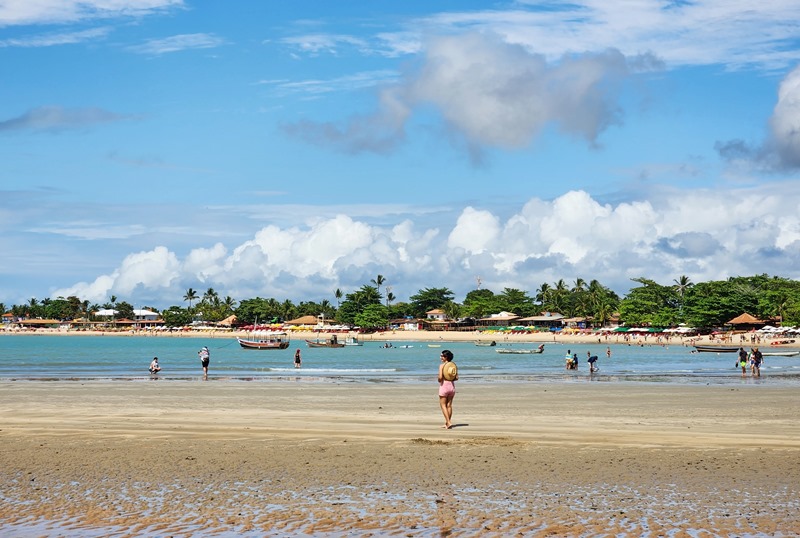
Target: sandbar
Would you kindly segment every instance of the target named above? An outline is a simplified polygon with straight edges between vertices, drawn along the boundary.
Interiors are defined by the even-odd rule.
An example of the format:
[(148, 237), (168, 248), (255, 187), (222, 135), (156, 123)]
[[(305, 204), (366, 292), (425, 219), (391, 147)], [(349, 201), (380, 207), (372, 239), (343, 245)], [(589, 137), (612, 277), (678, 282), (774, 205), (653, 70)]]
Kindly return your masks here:
[(703, 386), (650, 383), (458, 383), (452, 430), (442, 430), (435, 383), (366, 383), (295, 381), (218, 382), (210, 380), (0, 382), (0, 492), (0, 532), (5, 536), (191, 536), (195, 535), (248, 536), (324, 535), (333, 536), (583, 536), (800, 535), (800, 401), (795, 388), (769, 385)]

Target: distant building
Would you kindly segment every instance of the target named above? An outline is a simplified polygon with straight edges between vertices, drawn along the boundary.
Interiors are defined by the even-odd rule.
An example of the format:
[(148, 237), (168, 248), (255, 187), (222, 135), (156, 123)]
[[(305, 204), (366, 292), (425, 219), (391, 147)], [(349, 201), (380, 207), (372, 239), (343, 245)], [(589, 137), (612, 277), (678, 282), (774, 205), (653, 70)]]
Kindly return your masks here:
[(520, 319), (520, 316), (510, 312), (503, 311), (477, 320), (477, 324), (483, 326), (491, 326), (506, 327), (512, 324), (516, 325)]
[(155, 321), (159, 319), (159, 314), (145, 309), (134, 309), (133, 312), (135, 321)]
[(436, 308), (438, 309), (433, 309), (427, 312), (426, 313), (427, 319), (430, 320), (441, 321), (445, 321), (448, 319), (447, 316), (443, 310)]
[(561, 329), (564, 325), (565, 319), (563, 315), (559, 313), (549, 312), (544, 312), (537, 316), (531, 316), (517, 320), (520, 324), (538, 329), (544, 329), (548, 330), (555, 329)]

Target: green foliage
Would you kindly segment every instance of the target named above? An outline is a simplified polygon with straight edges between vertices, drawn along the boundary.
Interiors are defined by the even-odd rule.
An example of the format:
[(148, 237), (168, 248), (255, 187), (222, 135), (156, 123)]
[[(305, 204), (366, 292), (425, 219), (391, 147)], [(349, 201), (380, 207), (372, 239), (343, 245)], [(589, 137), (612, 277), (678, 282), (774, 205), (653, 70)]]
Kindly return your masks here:
[(133, 306), (127, 302), (124, 301), (116, 303), (115, 308), (117, 312), (116, 317), (118, 319), (126, 319), (133, 320), (135, 316)]
[(356, 314), (354, 321), (356, 325), (364, 329), (368, 329), (372, 330), (385, 328), (388, 324), (389, 316), (388, 318), (389, 311), (386, 306), (379, 304), (370, 304), (365, 307), (361, 313)]
[(167, 309), (162, 311), (161, 315), (165, 325), (169, 327), (179, 327), (189, 325), (192, 320), (192, 316), (188, 309), (177, 306), (172, 306)]
[(505, 288), (501, 294), (495, 297), (498, 301), (501, 311), (512, 312), (523, 317), (534, 315), (538, 310), (532, 298), (528, 296), (527, 292), (512, 288)]
[[(447, 288), (425, 288), (410, 297), (410, 301), (382, 305), (381, 289), (371, 284), (345, 295), (339, 288), (334, 293), (337, 305), (326, 299), (320, 302), (304, 301), (296, 305), (290, 300), (256, 298), (243, 300), (239, 304), (231, 297), (222, 298), (210, 287), (201, 297), (190, 287), (182, 299), (190, 304), (188, 308), (173, 306), (161, 313), (166, 324), (172, 326), (189, 325), (195, 312), (201, 313), (204, 321), (219, 321), (234, 313), (242, 324), (279, 322), (305, 315), (321, 316), (345, 324), (373, 327), (385, 326), (388, 320), (407, 317), (424, 318), (428, 310), (440, 308), (452, 319), (467, 317), (479, 318), (505, 310), (526, 317), (546, 311), (557, 312), (569, 317), (579, 316), (593, 319), (595, 324), (603, 324), (618, 312), (625, 325), (673, 326), (682, 323), (698, 327), (718, 327), (744, 312), (765, 320), (781, 319), (784, 325), (800, 325), (800, 281), (763, 274), (747, 277), (732, 277), (726, 280), (694, 283), (685, 275), (673, 280), (671, 285), (663, 285), (643, 277), (632, 280), (638, 284), (621, 301), (618, 295), (595, 280), (588, 282), (578, 277), (571, 287), (562, 279), (552, 284), (544, 283), (535, 291), (535, 300), (524, 290), (506, 287), (499, 295), (485, 288), (468, 292), (462, 305), (455, 302), (453, 292)], [(101, 308), (112, 308), (118, 311), (116, 319), (134, 317), (132, 305), (111, 295), (110, 302), (98, 306), (72, 296), (38, 300), (34, 297), (24, 304), (11, 306), (10, 313), (19, 318), (77, 319)], [(385, 284), (385, 277), (379, 275), (371, 282), (379, 286)]]
[(641, 277), (632, 280), (641, 284), (641, 286), (631, 289), (626, 297), (620, 302), (619, 309), (621, 319), (629, 326), (670, 326), (678, 319), (672, 314), (676, 313), (677, 299), (677, 293), (673, 287), (660, 285), (649, 279)]
[(354, 325), (356, 324), (356, 316), (364, 311), (369, 305), (381, 305), (381, 301), (382, 297), (377, 288), (365, 284), (361, 289), (346, 295), (344, 300), (341, 304), (336, 318), (340, 323)]
[(425, 318), (428, 311), (438, 308), (442, 308), (447, 303), (453, 301), (454, 295), (452, 291), (447, 288), (425, 288), (414, 295), (410, 297), (413, 313), (412, 315), (419, 318)]
[(261, 324), (271, 323), (273, 320), (278, 321), (282, 319), (283, 311), (282, 304), (273, 298), (265, 299), (258, 297), (257, 298), (244, 300), (240, 302), (239, 306), (234, 311), (237, 317), (238, 322), (242, 324), (254, 324), (257, 322)]
[(499, 301), (491, 290), (485, 289), (471, 290), (465, 298), (461, 312), (464, 317), (470, 317), (478, 319), (500, 311), (499, 305)]

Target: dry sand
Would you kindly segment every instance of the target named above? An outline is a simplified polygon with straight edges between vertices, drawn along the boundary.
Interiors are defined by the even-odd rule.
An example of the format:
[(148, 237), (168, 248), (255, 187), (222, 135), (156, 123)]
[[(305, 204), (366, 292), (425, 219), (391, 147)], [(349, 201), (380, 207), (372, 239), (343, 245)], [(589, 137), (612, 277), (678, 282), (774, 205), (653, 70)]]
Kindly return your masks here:
[(598, 383), (594, 384), (458, 384), (453, 430), (442, 430), (435, 385), (310, 382), (174, 382), (162, 380), (133, 382), (0, 382), (0, 492), (0, 534), (7, 536), (274, 536), (297, 535), (360, 536), (383, 535), (414, 536), (800, 536), (800, 399), (795, 388), (760, 385), (736, 387)]

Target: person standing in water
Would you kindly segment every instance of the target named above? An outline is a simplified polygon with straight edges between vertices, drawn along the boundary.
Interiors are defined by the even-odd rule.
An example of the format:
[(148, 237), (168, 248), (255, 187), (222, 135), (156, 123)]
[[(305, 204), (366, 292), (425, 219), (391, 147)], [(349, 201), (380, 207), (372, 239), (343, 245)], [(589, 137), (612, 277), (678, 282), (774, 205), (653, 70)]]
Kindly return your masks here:
[(208, 373), (208, 368), (210, 361), (210, 353), (208, 347), (204, 347), (197, 353), (201, 361), (201, 365), (203, 370), (203, 376), (206, 380)]
[(438, 391), (440, 405), (445, 421), (443, 428), (448, 429), (452, 429), (452, 404), (455, 394), (455, 381), (458, 380), (457, 368), (453, 362), (453, 353), (448, 350), (442, 350), (440, 357), (440, 363), (438, 373), (439, 393)]
[(302, 361), (301, 356), (301, 352), (299, 348), (296, 351), (294, 358), (294, 367), (297, 368), (301, 368)]

